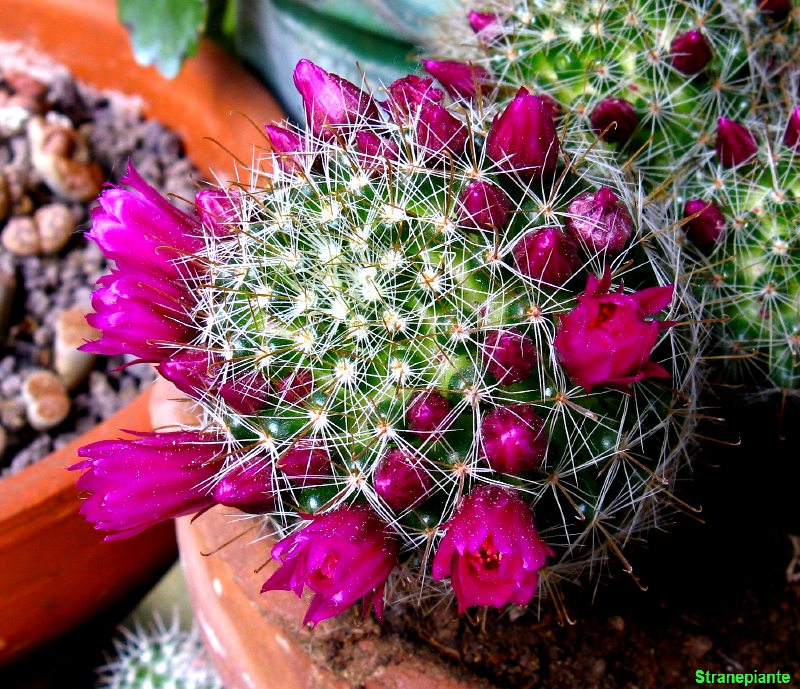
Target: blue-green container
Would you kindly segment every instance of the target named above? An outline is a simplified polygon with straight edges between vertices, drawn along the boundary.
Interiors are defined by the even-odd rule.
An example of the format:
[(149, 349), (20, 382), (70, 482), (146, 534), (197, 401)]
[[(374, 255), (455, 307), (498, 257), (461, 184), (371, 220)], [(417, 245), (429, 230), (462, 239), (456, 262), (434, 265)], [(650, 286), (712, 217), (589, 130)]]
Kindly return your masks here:
[(290, 115), (298, 120), (302, 118), (302, 103), (293, 86), (292, 72), (299, 59), (308, 58), (328, 70), (359, 84), (365, 76), (369, 84), (389, 83), (400, 76), (417, 70), (417, 53), (437, 16), (456, 6), (458, 0), (311, 0), (239, 0), (237, 7), (237, 52), (265, 79)]

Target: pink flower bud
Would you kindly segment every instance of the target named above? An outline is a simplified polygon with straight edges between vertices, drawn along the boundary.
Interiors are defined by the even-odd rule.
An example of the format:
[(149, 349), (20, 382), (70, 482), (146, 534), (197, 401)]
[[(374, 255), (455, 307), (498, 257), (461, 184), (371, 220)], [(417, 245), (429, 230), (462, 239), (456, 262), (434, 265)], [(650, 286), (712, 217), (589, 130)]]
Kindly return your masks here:
[(314, 134), (329, 138), (335, 135), (331, 129), (341, 125), (356, 124), (365, 120), (379, 120), (380, 116), (376, 103), (371, 96), (350, 82), (325, 70), (312, 62), (304, 59), (299, 61), (294, 71), (294, 83), (303, 100), (307, 121)]
[(723, 166), (729, 168), (743, 164), (749, 161), (756, 155), (758, 147), (753, 134), (745, 127), (725, 117), (721, 117), (718, 121), (716, 148), (717, 157)]
[(464, 498), (453, 518), (441, 527), (448, 531), (440, 543), (434, 559), (432, 574), (434, 580), (439, 581), (450, 575), (460, 615), (472, 606), (491, 606), (499, 608), (507, 604), (527, 605), (532, 600), (537, 588), (539, 571), (546, 563), (547, 557), (554, 554), (538, 534), (531, 511), (515, 490), (494, 486), (479, 486)]
[(794, 107), (790, 115), (784, 135), (783, 142), (786, 146), (800, 153), (800, 105)]
[(630, 139), (638, 124), (638, 116), (632, 104), (621, 98), (608, 97), (597, 104), (591, 114), (590, 120), (593, 130), (604, 140), (610, 143), (624, 144)]
[(554, 121), (550, 113), (550, 108), (541, 97), (531, 95), (525, 87), (521, 87), (515, 97), (501, 113), (492, 122), (486, 139), (486, 154), (503, 170), (536, 180), (551, 175), (555, 171), (559, 154), (559, 142)]
[(226, 472), (224, 476), (214, 489), (213, 495), (216, 502), (229, 507), (233, 507), (247, 513), (254, 514), (263, 514), (273, 510), (275, 502), (271, 484), (270, 464), (260, 464), (242, 468), (238, 467)]
[(539, 466), (547, 451), (548, 439), (543, 420), (534, 412), (532, 406), (527, 404), (516, 404), (496, 408), (484, 416), (481, 422), (480, 431), (482, 446), (482, 456), (494, 471), (512, 475), (518, 475), (532, 470)]
[(531, 338), (515, 329), (491, 331), (486, 337), (481, 353), (481, 357), (487, 369), (497, 380), (502, 385), (509, 385), (519, 382), (528, 378), (536, 365), (537, 359), (537, 353)]
[(712, 245), (719, 241), (725, 230), (726, 224), (725, 218), (721, 210), (715, 203), (697, 199), (693, 199), (686, 202), (683, 211), (683, 218), (690, 218), (683, 227), (686, 235), (697, 247), (704, 247)]
[(675, 36), (671, 44), (670, 57), (673, 67), (680, 72), (687, 75), (693, 75), (702, 72), (713, 57), (711, 47), (706, 38), (700, 31), (690, 30)]
[(507, 228), (511, 207), (511, 201), (503, 190), (491, 183), (479, 180), (470, 183), (463, 191), (459, 199), (458, 218), (459, 223), (462, 227), (501, 232)]
[(388, 165), (398, 160), (399, 146), (394, 142), (370, 131), (362, 130), (356, 133), (356, 141), (359, 151), (359, 162), (362, 169), (367, 172), (382, 172)]
[(75, 483), (78, 490), (89, 495), (81, 503), (80, 512), (96, 529), (118, 533), (104, 537), (106, 541), (129, 538), (160, 522), (204, 510), (214, 505), (215, 501), (205, 487), (219, 469), (218, 455), (224, 451), (218, 437), (195, 431), (181, 431), (169, 433), (143, 433), (133, 440), (107, 440), (93, 443), (78, 450), (78, 455), (87, 458), (69, 467), (70, 470), (86, 470)]
[(265, 408), (270, 390), (270, 383), (257, 372), (251, 371), (224, 381), (218, 379), (223, 360), (220, 356), (203, 350), (186, 349), (175, 353), (160, 362), (157, 369), (160, 374), (175, 385), (178, 389), (197, 400), (212, 391), (221, 398), (237, 413), (251, 415)]
[(375, 489), (379, 496), (396, 512), (400, 512), (418, 505), (430, 492), (432, 485), (432, 480), (423, 465), (423, 461), (419, 456), (394, 447), (388, 451), (380, 461), (375, 471), (374, 480)]
[(204, 228), (210, 230), (213, 235), (220, 238), (232, 235), (231, 225), (237, 222), (236, 208), (232, 199), (237, 197), (239, 192), (235, 187), (228, 191), (221, 189), (203, 189), (195, 195), (195, 207), (199, 218)]
[(482, 67), (455, 61), (443, 61), (423, 60), (422, 63), (427, 72), (441, 83), (450, 95), (454, 98), (465, 98), (470, 99), (475, 98), (478, 92), (484, 93), (489, 90), (491, 83), (490, 75)]
[(412, 400), (406, 412), (406, 421), (409, 429), (415, 432), (418, 437), (423, 441), (431, 437), (439, 439), (446, 427), (445, 422), (453, 409), (448, 399), (435, 390), (419, 392)]
[(395, 115), (395, 119), (402, 123), (410, 116), (414, 117), (423, 102), (440, 103), (445, 94), (439, 89), (432, 86), (433, 82), (432, 78), (425, 78), (414, 75), (409, 75), (395, 81), (388, 87), (389, 95), (388, 106)]
[(277, 387), (280, 401), (291, 404), (296, 404), (300, 403), (308, 397), (313, 391), (314, 381), (312, 372), (306, 369), (298, 369), (278, 382)]
[(578, 254), (578, 245), (572, 237), (557, 227), (545, 227), (524, 235), (515, 245), (512, 252), (515, 264), (520, 273), (534, 279), (558, 286), (565, 284), (579, 268), (581, 264)]
[(492, 40), (496, 35), (497, 31), (500, 27), (501, 22), (500, 18), (496, 13), (478, 12), (473, 10), (469, 12), (467, 17), (471, 28), (476, 34), (480, 34), (480, 38), (484, 40)]
[(314, 593), (303, 623), (314, 625), (325, 619), (341, 614), (360, 599), (364, 598), (365, 610), (372, 606), (378, 618), (382, 616), (384, 587), (387, 577), (397, 564), (398, 543), (386, 524), (368, 506), (346, 506), (324, 514), (307, 515), (310, 523), (279, 542), (272, 549), (272, 557), (281, 565), (261, 588), (262, 592), (273, 590), (289, 590), (300, 598), (306, 586)]
[(431, 102), (424, 102), (421, 107), (416, 128), (416, 136), (419, 146), (426, 150), (431, 154), (440, 154), (447, 151), (456, 156), (460, 155), (464, 152), (469, 133), (467, 126), (451, 115), (446, 108)]
[(756, 0), (757, 6), (761, 13), (776, 21), (781, 21), (787, 18), (791, 11), (792, 7), (792, 0)]
[(566, 220), (567, 228), (570, 232), (589, 252), (598, 253), (618, 254), (627, 246), (633, 231), (633, 222), (626, 207), (611, 188), (602, 187), (595, 192), (585, 192), (572, 199), (568, 208), (569, 215)]
[(302, 487), (314, 486), (325, 483), (325, 477), (332, 476), (332, 466), (329, 451), (312, 441), (302, 441), (285, 452), (278, 461), (277, 465), (280, 470), (289, 477), (292, 482)]
[(675, 285), (645, 289), (628, 295), (621, 291), (610, 293), (611, 275), (608, 269), (602, 278), (589, 275), (585, 292), (578, 297), (578, 304), (571, 312), (560, 316), (560, 323), (554, 342), (559, 361), (573, 381), (588, 392), (599, 385), (627, 392), (633, 382), (652, 377), (669, 378), (670, 374), (663, 366), (649, 359), (660, 332), (674, 324), (648, 319), (670, 305)]
[(305, 153), (305, 146), (303, 138), (297, 133), (288, 129), (275, 125), (266, 125), (266, 131), (276, 159), (282, 170), (286, 172), (293, 173), (302, 171)]

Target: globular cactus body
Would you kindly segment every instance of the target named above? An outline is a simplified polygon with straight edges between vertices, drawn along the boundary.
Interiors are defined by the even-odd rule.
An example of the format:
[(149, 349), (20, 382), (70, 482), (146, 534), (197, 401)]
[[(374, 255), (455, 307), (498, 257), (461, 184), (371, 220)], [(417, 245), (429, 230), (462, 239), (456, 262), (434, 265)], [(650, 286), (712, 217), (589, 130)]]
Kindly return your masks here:
[[(682, 271), (680, 248), (606, 152), (593, 150), (579, 122), (557, 128), (545, 101), (521, 89), (501, 113), (487, 103), (441, 106), (444, 95), (427, 80), (411, 76), (388, 86), (389, 99), (379, 107), (370, 95), (306, 62), (294, 74), (308, 111), (308, 131), (267, 127), (275, 153), (271, 174), (255, 169), (251, 183), (199, 200), (205, 246), (180, 262), (196, 304), (185, 316), (195, 335), (180, 342), (149, 342), (161, 372), (202, 403), (208, 444), (196, 438), (181, 458), (214, 475), (169, 503), (170, 514), (190, 512), (204, 498), (265, 515), (283, 540), (272, 551), (280, 566), (263, 588), (315, 591), (306, 619), (311, 624), (341, 612), (360, 597), (380, 615), (387, 576), (398, 587), (414, 586), (416, 601), (440, 593), (445, 585), (430, 582), (450, 576), (460, 606), (529, 602), (542, 576), (548, 585), (590, 570), (598, 574), (614, 556), (630, 571), (623, 549), (633, 536), (660, 520), (660, 505), (671, 502), (675, 472), (686, 459), (700, 377), (698, 313)], [(118, 447), (85, 448), (83, 487), (96, 492)], [(170, 441), (136, 439), (145, 454)], [(447, 532), (447, 544), (463, 561), (437, 554)], [(164, 480), (180, 486), (178, 465), (172, 467)], [(215, 458), (206, 454), (213, 441), (220, 445)]]
[[(450, 109), (466, 135), (453, 150), (434, 152), (418, 125), (425, 120), (424, 105), (397, 120), (351, 122), (319, 137), (298, 131), (270, 177), (235, 195), (227, 240), (209, 236), (205, 255), (214, 276), (196, 309), (208, 322), (194, 346), (226, 354), (216, 373), (222, 381), (258, 372), (274, 386), (261, 412), (243, 417), (216, 399), (207, 399), (207, 424), (229, 430), (229, 465), (257, 463), (267, 466), (277, 505), (272, 515), (280, 531), (292, 527), (295, 512), (331, 511), (356, 501), (368, 503), (400, 541), (400, 559), (424, 581), (426, 552), (472, 487), (483, 483), (515, 487), (533, 507), (538, 528), (558, 559), (547, 570), (556, 578), (599, 565), (635, 532), (653, 522), (658, 494), (669, 487), (686, 448), (697, 369), (692, 359), (692, 302), (683, 285), (657, 309), (636, 317), (643, 321), (672, 303), (662, 317), (683, 321), (684, 330), (661, 330), (648, 347), (674, 380), (616, 385), (601, 379), (600, 388), (588, 392), (566, 373), (555, 347), (561, 320), (573, 309), (590, 275), (607, 273), (625, 293), (680, 281), (677, 248), (657, 229), (633, 188), (603, 156), (588, 152), (584, 135), (561, 131), (565, 163), (549, 175), (508, 167), (508, 156), (491, 157), (491, 112)], [(544, 227), (569, 241), (567, 273), (548, 283), (514, 252)], [(299, 448), (312, 448), (330, 460), (325, 472), (313, 470), (313, 488), (280, 469), (283, 457)], [(603, 189), (617, 204), (609, 216), (576, 211), (575, 200)], [(599, 236), (622, 224), (624, 237), (615, 244), (592, 243), (567, 228), (580, 221), (593, 224)], [(385, 488), (386, 463), (402, 459), (407, 466), (396, 468), (406, 482), (394, 492)], [(359, 144), (366, 133), (382, 142), (382, 152), (369, 154)], [(296, 377), (307, 382), (301, 394), (288, 394)], [(543, 264), (565, 260), (552, 247)]]
[[(741, 165), (728, 168), (713, 160), (688, 177), (681, 185), (676, 201), (676, 214), (695, 249), (693, 255), (696, 265), (691, 271), (700, 291), (700, 297), (709, 316), (718, 320), (718, 354), (732, 357), (724, 369), (729, 381), (765, 391), (776, 390), (795, 395), (800, 387), (800, 240), (797, 229), (800, 224), (800, 165), (797, 148), (791, 145), (793, 128), (791, 120), (771, 126), (754, 119), (747, 125), (755, 143), (755, 154)], [(705, 241), (699, 241), (693, 233), (710, 224), (719, 226), (719, 231), (711, 232)]]
[(537, 0), (492, 0), (469, 3), (472, 32), (463, 19), (447, 21), (431, 50), (434, 56), (470, 62), (487, 71), (503, 99), (522, 85), (553, 97), (569, 116), (585, 120), (608, 145), (621, 153), (620, 160), (631, 160), (650, 183), (660, 184), (673, 176), (713, 143), (718, 116), (736, 119), (748, 112), (755, 95), (747, 33), (741, 29), (742, 15), (736, 3), (722, 3), (711, 0), (666, 0), (541, 2)]

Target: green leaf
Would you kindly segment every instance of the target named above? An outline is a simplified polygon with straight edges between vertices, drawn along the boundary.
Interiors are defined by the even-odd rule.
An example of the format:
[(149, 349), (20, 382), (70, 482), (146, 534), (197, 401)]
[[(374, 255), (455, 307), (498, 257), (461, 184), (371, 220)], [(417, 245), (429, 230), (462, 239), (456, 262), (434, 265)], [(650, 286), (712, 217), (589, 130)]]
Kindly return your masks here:
[(154, 64), (165, 77), (172, 78), (178, 74), (184, 59), (196, 53), (200, 37), (205, 28), (208, 12), (208, 0), (117, 0), (118, 17), (121, 23), (128, 27), (130, 31), (134, 54), (139, 63), (145, 65)]

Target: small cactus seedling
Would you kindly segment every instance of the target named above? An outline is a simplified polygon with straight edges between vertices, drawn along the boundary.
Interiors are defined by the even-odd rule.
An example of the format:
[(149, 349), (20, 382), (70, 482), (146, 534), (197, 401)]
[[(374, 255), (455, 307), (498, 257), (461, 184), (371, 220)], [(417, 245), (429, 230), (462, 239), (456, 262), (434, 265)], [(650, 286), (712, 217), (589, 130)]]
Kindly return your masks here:
[[(740, 126), (727, 154), (716, 156), (682, 182), (676, 200), (676, 215), (695, 251), (696, 266), (692, 271), (707, 313), (721, 321), (718, 327), (720, 354), (732, 357), (725, 370), (732, 382), (745, 383), (763, 390), (777, 389), (795, 395), (800, 387), (800, 184), (800, 108), (795, 107), (777, 126), (754, 120)], [(738, 162), (729, 166), (732, 157)]]
[(753, 85), (748, 35), (740, 26), (743, 21), (738, 4), (706, 0), (666, 0), (541, 2), (537, 0), (489, 0), (463, 3), (472, 10), (460, 21), (453, 19), (444, 25), (438, 41), (432, 47), (437, 60), (424, 63), (437, 69), (438, 58), (472, 63), (485, 83), (497, 84), (500, 99), (508, 99), (521, 85), (550, 96), (572, 117), (582, 118), (607, 145), (621, 152), (620, 160), (631, 159), (644, 176), (649, 189), (671, 178), (713, 141), (718, 117), (739, 118), (749, 110), (756, 95)]
[(177, 616), (168, 626), (158, 616), (148, 628), (137, 625), (134, 629), (120, 628), (121, 637), (114, 640), (114, 655), (98, 672), (97, 689), (224, 689), (207, 656), (196, 628), (188, 632), (180, 630)]
[[(410, 76), (389, 85), (385, 102), (304, 61), (294, 75), (308, 112), (308, 129), (269, 126), (275, 170), (255, 173), (250, 185), (208, 192), (196, 201), (201, 219), (167, 217), (145, 233), (156, 238), (154, 256), (125, 269), (139, 274), (151, 259), (161, 279), (156, 295), (130, 287), (132, 301), (153, 303), (150, 329), (140, 322), (124, 344), (107, 331), (93, 348), (130, 348), (204, 405), (206, 429), (84, 447), (80, 486), (92, 493), (85, 512), (101, 529), (139, 529), (143, 512), (129, 507), (104, 514), (111, 501), (98, 498), (121, 451), (152, 458), (147, 484), (176, 485), (170, 499), (150, 506), (155, 519), (195, 511), (217, 502), (267, 516), (282, 539), (272, 551), (280, 566), (263, 588), (315, 592), (306, 617), (311, 624), (342, 612), (360, 598), (380, 615), (387, 581), (398, 588), (412, 586), (420, 601), (442, 591), (449, 576), (460, 606), (529, 603), (542, 577), (548, 585), (588, 570), (599, 572), (614, 555), (630, 570), (622, 550), (633, 535), (657, 522), (687, 448), (698, 385), (696, 308), (681, 271), (679, 248), (605, 152), (592, 150), (578, 122), (557, 128), (548, 102), (521, 89), (501, 111), (484, 102), (446, 106), (431, 80)], [(109, 253), (119, 240), (120, 206), (105, 202), (91, 233)], [(96, 324), (115, 323), (119, 300), (96, 298)], [(131, 175), (130, 204), (164, 206)], [(195, 471), (194, 490), (180, 475)], [(163, 276), (165, 251), (173, 267)], [(131, 525), (119, 523), (129, 510)]]

